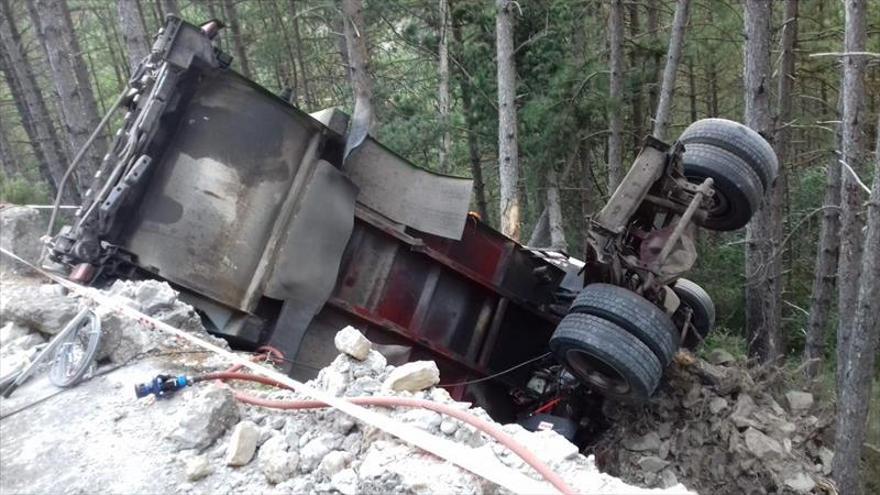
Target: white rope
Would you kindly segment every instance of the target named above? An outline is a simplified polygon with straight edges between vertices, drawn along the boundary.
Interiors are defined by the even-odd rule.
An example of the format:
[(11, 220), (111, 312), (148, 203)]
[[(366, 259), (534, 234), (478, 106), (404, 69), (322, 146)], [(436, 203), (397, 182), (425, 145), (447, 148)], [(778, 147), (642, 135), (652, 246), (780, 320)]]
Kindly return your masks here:
[(496, 457), (486, 450), (474, 449), (431, 434), (425, 431), (396, 421), (387, 416), (357, 405), (321, 390), (310, 387), (281, 373), (265, 367), (136, 310), (124, 302), (125, 298), (107, 296), (96, 289), (79, 285), (37, 267), (1, 246), (0, 252), (27, 266), (75, 293), (93, 301), (100, 307), (108, 308), (135, 319), (148, 326), (183, 339), (223, 357), (230, 362), (247, 368), (255, 373), (279, 382), (297, 391), (337, 409), (359, 420), (439, 457), (515, 493), (530, 494), (543, 494), (557, 492), (550, 484), (535, 480), (502, 464)]

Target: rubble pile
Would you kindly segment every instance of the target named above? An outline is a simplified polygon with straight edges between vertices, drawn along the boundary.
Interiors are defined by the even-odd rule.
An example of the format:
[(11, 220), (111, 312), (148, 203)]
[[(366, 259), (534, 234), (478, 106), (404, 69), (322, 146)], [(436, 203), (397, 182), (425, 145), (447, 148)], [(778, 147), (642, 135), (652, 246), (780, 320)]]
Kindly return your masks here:
[[(208, 384), (189, 391), (177, 399), (190, 405), (169, 418), (166, 437), (176, 448), (188, 482), (180, 488), (184, 491), (210, 491), (227, 485), (257, 487), (264, 485), (278, 493), (399, 493), (406, 494), (439, 493), (483, 494), (503, 492), (500, 488), (460, 468), (409, 445), (373, 427), (367, 426), (336, 410), (282, 410), (257, 408), (234, 402), (232, 392), (222, 385)], [(484, 410), (453, 400), (445, 390), (436, 386), (440, 378), (435, 362), (419, 361), (394, 368), (354, 328), (346, 327), (334, 339), (341, 354), (308, 384), (341, 397), (376, 395), (418, 398), (449, 404), (491, 422)], [(648, 490), (635, 487), (598, 471), (592, 458), (581, 455), (576, 447), (553, 431), (529, 432), (517, 425), (504, 425), (504, 430), (559, 473), (571, 486), (584, 493), (690, 493), (680, 484), (665, 490)], [(429, 410), (408, 408), (378, 408), (396, 420), (493, 455), (505, 465), (540, 480), (539, 475), (505, 447), (469, 425)], [(277, 401), (307, 398), (292, 391), (258, 388), (260, 395)], [(236, 391), (244, 388), (236, 382)]]
[(682, 354), (669, 369), (665, 384), (652, 401), (643, 408), (608, 405), (604, 415), (614, 419), (614, 426), (594, 449), (602, 467), (630, 482), (646, 486), (662, 486), (669, 479), (681, 480), (689, 487), (703, 493), (823, 493), (831, 467), (833, 453), (830, 449), (832, 418), (828, 411), (818, 411), (811, 393), (788, 391), (775, 398), (767, 381), (756, 380), (725, 351), (710, 354), (708, 362)]

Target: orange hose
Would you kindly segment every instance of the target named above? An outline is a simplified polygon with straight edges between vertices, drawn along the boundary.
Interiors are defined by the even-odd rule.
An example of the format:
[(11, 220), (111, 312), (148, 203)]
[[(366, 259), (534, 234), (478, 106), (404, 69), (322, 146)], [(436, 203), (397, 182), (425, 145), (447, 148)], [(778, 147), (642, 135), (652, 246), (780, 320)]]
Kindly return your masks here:
[[(494, 425), (469, 413), (444, 404), (421, 399), (387, 396), (374, 396), (370, 397), (353, 397), (345, 399), (355, 404), (363, 406), (404, 407), (428, 409), (455, 418), (468, 424), (487, 434), (511, 450), (534, 469), (558, 490), (566, 495), (575, 493), (560, 476), (512, 437)], [(296, 400), (282, 401), (265, 399), (234, 391), (235, 398), (241, 402), (257, 406), (278, 409), (311, 409), (329, 407), (326, 403), (315, 400)], [(274, 380), (265, 377), (232, 371), (205, 374), (199, 377), (199, 381), (216, 379), (223, 380), (239, 380), (252, 381), (291, 390), (291, 388)]]

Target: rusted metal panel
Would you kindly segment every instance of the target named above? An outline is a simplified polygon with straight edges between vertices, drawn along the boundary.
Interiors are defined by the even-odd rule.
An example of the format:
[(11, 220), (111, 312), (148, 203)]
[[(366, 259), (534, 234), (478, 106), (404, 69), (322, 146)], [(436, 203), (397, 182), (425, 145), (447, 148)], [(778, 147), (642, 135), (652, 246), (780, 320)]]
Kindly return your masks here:
[(277, 217), (305, 157), (311, 137), (321, 132), (320, 126), (304, 114), (265, 93), (262, 89), (234, 73), (213, 70), (209, 77), (202, 78), (191, 100), (187, 103), (137, 212), (128, 225), (125, 248), (138, 256), (139, 264), (172, 281), (231, 307), (246, 311), (253, 309), (257, 296), (249, 291), (266, 245), (275, 231)]

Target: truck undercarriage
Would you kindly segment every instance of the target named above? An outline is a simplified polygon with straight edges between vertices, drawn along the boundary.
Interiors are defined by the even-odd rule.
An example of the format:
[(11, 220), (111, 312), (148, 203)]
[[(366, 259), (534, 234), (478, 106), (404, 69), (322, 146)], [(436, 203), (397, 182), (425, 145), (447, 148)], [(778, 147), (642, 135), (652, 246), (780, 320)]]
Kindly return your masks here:
[(173, 284), (200, 313), (208, 328), (244, 349), (269, 344), (282, 350), (291, 362), (288, 371), (297, 378), (309, 377), (333, 356), (333, 334), (348, 324), (360, 329), (394, 363), (422, 359), (437, 361), (443, 382), (455, 399), (475, 401), (497, 418), (545, 419), (573, 434), (583, 423), (584, 406), (605, 396), (638, 401), (649, 398), (679, 346), (695, 347), (714, 324), (714, 308), (706, 292), (682, 277), (696, 262), (695, 227), (729, 231), (744, 226), (776, 175), (776, 160), (765, 140), (742, 125), (714, 118), (696, 122), (672, 146), (649, 137), (621, 185), (591, 222), (584, 262), (562, 253), (521, 246), (468, 212), (472, 181), (419, 169), (369, 137), (345, 155), (348, 116), (334, 109), (308, 115), (229, 68), (230, 57), (213, 47), (216, 21), (197, 27), (170, 16), (151, 53), (135, 71), (123, 100), (124, 122), (72, 225), (63, 227), (50, 241), (46, 265), (80, 283), (99, 285), (116, 278), (159, 278)]

